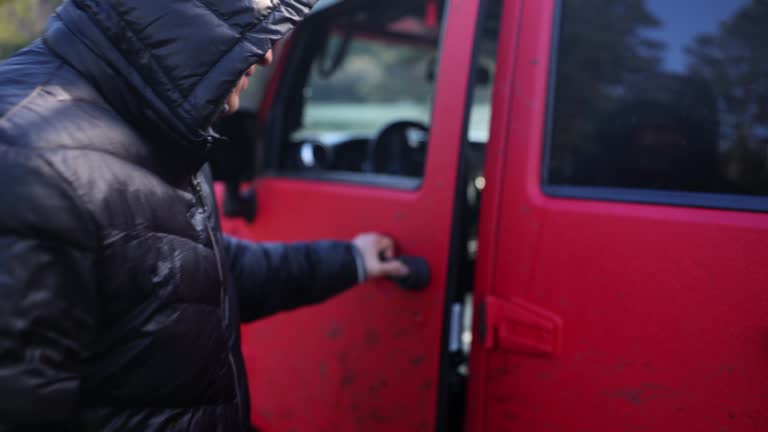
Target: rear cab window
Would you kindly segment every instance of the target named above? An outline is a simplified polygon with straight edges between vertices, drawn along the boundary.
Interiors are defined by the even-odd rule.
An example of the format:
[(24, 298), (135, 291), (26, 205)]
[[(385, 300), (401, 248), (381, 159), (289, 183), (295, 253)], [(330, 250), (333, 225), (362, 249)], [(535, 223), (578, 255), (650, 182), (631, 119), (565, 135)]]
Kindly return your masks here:
[(662, 0), (632, 1), (562, 0), (560, 6), (554, 55), (547, 152), (543, 180), (545, 192), (552, 195), (768, 211), (768, 44), (768, 4), (760, 1), (738, 0), (700, 2), (695, 0), (668, 2)]

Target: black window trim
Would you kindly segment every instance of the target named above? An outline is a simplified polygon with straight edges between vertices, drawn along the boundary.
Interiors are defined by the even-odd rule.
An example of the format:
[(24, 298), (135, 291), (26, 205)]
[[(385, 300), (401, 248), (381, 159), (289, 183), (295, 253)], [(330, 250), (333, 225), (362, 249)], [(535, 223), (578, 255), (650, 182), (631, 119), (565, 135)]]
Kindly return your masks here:
[(383, 188), (393, 190), (411, 191), (415, 192), (419, 190), (423, 183), (423, 179), (419, 177), (413, 177), (374, 173), (332, 170), (325, 171), (319, 170), (298, 171), (296, 170), (270, 170), (261, 178), (269, 178), (292, 179), (303, 181), (319, 181), (333, 183), (339, 183), (354, 186)]
[(579, 199), (620, 202), (638, 204), (650, 204), (710, 209), (768, 212), (768, 197), (741, 195), (658, 190), (610, 187), (577, 186), (565, 185), (548, 185), (544, 184), (541, 189), (546, 195), (558, 198)]
[(541, 168), (540, 187), (545, 195), (555, 198), (578, 199), (641, 204), (650, 204), (711, 209), (762, 212), (768, 212), (768, 196), (728, 194), (625, 188), (607, 186), (555, 185), (548, 182), (552, 149), (552, 141), (558, 65), (558, 56), (562, 18), (563, 2), (568, 0), (556, 0), (553, 22), (552, 38), (550, 46), (550, 62), (548, 74), (546, 115)]

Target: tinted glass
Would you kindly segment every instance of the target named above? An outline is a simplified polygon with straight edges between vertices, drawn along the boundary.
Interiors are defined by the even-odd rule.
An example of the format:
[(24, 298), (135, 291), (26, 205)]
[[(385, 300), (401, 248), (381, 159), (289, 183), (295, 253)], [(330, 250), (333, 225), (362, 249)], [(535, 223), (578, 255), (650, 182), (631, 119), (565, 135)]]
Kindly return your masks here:
[(558, 42), (549, 164), (546, 182), (557, 185), (578, 185), (754, 195), (768, 195), (768, 0), (563, 0)]

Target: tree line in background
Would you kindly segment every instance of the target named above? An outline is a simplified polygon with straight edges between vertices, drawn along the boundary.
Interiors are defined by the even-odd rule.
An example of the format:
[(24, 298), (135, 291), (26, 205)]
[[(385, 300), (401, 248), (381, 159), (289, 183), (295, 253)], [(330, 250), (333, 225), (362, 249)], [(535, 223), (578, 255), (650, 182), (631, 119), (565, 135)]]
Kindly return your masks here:
[(6, 58), (39, 36), (43, 29), (49, 17), (57, 6), (61, 4), (62, 0), (0, 0), (0, 59)]
[[(564, 2), (558, 56), (552, 175), (556, 182), (571, 182), (580, 175), (576, 171), (580, 167), (594, 173), (593, 167), (615, 163), (620, 159), (652, 158), (648, 148), (632, 153), (627, 150), (635, 136), (628, 132), (645, 118), (649, 124), (673, 123), (672, 128), (686, 128), (681, 133), (690, 138), (680, 170), (709, 170), (701, 175), (722, 176), (722, 181), (746, 193), (768, 194), (768, 43), (768, 0), (749, 0), (730, 17), (725, 17), (714, 32), (697, 36), (685, 49), (684, 75), (665, 68), (666, 42), (654, 36), (653, 31), (663, 25), (673, 25), (654, 15), (644, 0), (577, 0)], [(626, 176), (626, 169), (619, 167), (615, 169), (617, 176)], [(711, 162), (719, 165), (714, 167), (706, 165)]]

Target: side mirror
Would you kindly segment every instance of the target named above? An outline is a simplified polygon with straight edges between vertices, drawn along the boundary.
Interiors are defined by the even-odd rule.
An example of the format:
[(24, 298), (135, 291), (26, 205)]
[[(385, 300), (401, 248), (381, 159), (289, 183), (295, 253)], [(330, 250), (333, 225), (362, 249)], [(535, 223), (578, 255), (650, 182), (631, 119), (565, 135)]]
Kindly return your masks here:
[(226, 189), (223, 206), (224, 215), (228, 217), (239, 217), (251, 222), (256, 217), (256, 198), (254, 189), (241, 189), (241, 184), (256, 177), (258, 169), (257, 150), (259, 138), (259, 117), (256, 112), (242, 110), (218, 120), (215, 130), (221, 135), (227, 138), (228, 142), (215, 147), (210, 157), (210, 162), (214, 179), (225, 183)]

